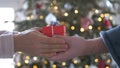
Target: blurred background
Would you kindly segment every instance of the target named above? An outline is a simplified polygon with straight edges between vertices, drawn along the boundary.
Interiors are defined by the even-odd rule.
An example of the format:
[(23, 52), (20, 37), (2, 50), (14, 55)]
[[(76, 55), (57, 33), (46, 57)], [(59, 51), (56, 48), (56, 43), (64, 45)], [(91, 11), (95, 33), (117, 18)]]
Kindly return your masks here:
[[(46, 26), (51, 22), (58, 22), (66, 27), (66, 34), (70, 36), (82, 36), (85, 38), (94, 38), (99, 37), (99, 32), (102, 31), (108, 30), (120, 24), (119, 20), (120, 18), (120, 0), (0, 0), (0, 30), (15, 31), (21, 31), (34, 27), (41, 27)], [(16, 52), (13, 59), (0, 59), (0, 66), (6, 68), (51, 68), (117, 68), (117, 67), (114, 61), (111, 57), (109, 53), (93, 55), (82, 56), (74, 58), (70, 60), (63, 62), (56, 62), (50, 61), (45, 58), (37, 56), (32, 56), (28, 54), (26, 54), (22, 52)]]

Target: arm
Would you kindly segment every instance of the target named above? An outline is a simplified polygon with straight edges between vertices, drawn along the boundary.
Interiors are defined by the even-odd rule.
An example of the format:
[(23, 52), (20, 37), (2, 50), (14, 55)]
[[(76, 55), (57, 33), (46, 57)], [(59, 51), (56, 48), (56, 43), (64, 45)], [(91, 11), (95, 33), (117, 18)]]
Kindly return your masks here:
[(58, 38), (63, 38), (69, 46), (69, 49), (65, 52), (58, 54), (55, 56), (51, 58), (51, 60), (58, 61), (63, 61), (79, 56), (88, 55), (92, 54), (96, 54), (101, 53), (108, 52), (107, 48), (105, 46), (101, 37), (93, 39), (84, 39), (83, 37), (79, 37), (71, 36), (73, 37), (69, 36), (63, 37), (59, 36)]
[(115, 60), (119, 67), (120, 67), (120, 58), (119, 60), (120, 56), (120, 26), (118, 26), (110, 30), (103, 32), (100, 33), (101, 37), (102, 37), (103, 41), (105, 44), (105, 45), (111, 54), (114, 60)]
[(52, 60), (59, 61), (63, 61), (79, 56), (87, 55), (92, 54), (97, 54), (107, 52), (109, 51), (113, 57), (116, 62), (117, 62), (120, 68), (120, 58), (119, 60), (120, 56), (120, 26), (119, 26), (117, 27), (116, 27), (110, 30), (103, 32), (100, 33), (101, 37), (93, 39), (86, 39), (79, 37), (69, 37), (71, 36), (65, 37), (61, 37), (59, 38), (63, 38), (69, 46), (69, 49), (65, 52), (58, 54), (50, 59)]
[(11, 58), (14, 53), (14, 46), (13, 43), (14, 45), (13, 40), (13, 36), (12, 32), (2, 31), (0, 31), (0, 58)]
[(56, 52), (58, 52), (65, 51), (67, 48), (64, 40), (62, 39), (48, 37), (39, 32), (40, 28), (33, 28), (35, 29), (31, 29), (21, 32), (22, 33), (12, 34), (1, 34), (0, 37), (0, 58), (12, 58), (12, 54), (13, 56), (14, 52), (21, 51), (28, 54), (32, 55), (41, 56), (47, 58), (48, 58), (56, 54)]

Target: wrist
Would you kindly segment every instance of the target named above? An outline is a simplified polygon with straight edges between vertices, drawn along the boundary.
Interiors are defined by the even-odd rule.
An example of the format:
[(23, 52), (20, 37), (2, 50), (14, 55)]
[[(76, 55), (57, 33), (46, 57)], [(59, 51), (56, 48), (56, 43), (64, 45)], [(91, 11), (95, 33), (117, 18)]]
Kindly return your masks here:
[(104, 53), (108, 52), (108, 51), (103, 42), (102, 38), (98, 37), (100, 38), (90, 39), (87, 40), (87, 44), (89, 47), (89, 52), (92, 54), (97, 54)]
[(14, 41), (14, 49), (15, 53), (16, 51), (20, 51), (20, 44), (21, 46), (20, 39), (20, 34), (15, 34), (13, 35)]

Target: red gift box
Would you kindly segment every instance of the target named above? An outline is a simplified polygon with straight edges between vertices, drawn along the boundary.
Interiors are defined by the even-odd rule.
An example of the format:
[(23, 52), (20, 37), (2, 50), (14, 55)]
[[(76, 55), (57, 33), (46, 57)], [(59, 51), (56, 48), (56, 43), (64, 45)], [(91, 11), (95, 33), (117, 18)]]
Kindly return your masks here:
[(60, 35), (64, 36), (66, 32), (66, 30), (65, 26), (46, 26), (42, 28), (42, 32), (43, 34), (48, 36), (51, 37), (54, 35)]

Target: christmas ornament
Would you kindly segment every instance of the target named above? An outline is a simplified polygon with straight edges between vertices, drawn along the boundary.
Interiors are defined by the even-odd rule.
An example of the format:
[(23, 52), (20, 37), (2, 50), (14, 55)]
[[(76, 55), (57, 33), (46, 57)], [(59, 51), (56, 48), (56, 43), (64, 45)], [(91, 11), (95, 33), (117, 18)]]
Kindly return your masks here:
[(103, 26), (104, 25), (106, 29), (108, 29), (112, 28), (112, 26), (108, 18), (106, 17), (105, 17), (102, 22), (103, 22)]
[(43, 5), (40, 1), (37, 1), (36, 6), (37, 9), (41, 9)]
[(101, 59), (98, 64), (98, 68), (105, 68), (106, 67), (105, 60)]

